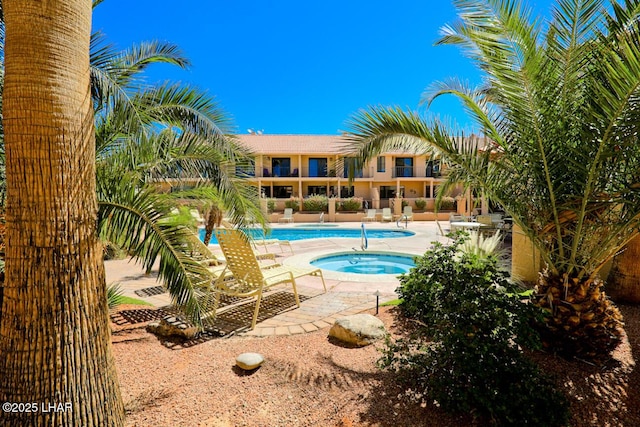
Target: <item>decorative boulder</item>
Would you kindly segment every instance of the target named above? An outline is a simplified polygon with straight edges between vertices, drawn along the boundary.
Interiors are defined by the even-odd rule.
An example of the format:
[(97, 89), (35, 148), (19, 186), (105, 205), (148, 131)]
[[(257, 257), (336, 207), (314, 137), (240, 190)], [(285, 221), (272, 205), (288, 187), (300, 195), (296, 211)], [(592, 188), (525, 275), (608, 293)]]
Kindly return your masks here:
[(375, 341), (382, 339), (386, 336), (387, 332), (382, 321), (373, 315), (367, 314), (355, 314), (357, 315), (346, 316), (336, 320), (329, 332), (329, 336), (333, 337), (341, 341), (361, 346), (366, 346), (371, 344)]
[(243, 353), (236, 357), (236, 365), (244, 370), (252, 370), (257, 368), (261, 366), (264, 361), (264, 357), (260, 354), (256, 353)]
[(198, 335), (199, 331), (198, 327), (190, 325), (176, 317), (167, 316), (159, 321), (149, 323), (146, 328), (147, 331), (156, 335), (166, 337), (174, 336), (186, 339), (193, 339)]

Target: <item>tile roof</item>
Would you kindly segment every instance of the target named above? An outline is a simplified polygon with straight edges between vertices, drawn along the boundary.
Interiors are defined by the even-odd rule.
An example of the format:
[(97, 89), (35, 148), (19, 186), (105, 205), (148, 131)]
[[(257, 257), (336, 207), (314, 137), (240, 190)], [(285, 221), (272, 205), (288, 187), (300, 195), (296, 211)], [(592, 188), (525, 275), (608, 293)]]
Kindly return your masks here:
[(337, 154), (344, 151), (344, 141), (340, 135), (303, 135), (243, 134), (237, 136), (242, 143), (253, 152), (257, 154)]
[[(241, 134), (236, 135), (240, 142), (254, 153), (259, 155), (296, 154), (317, 154), (334, 155), (344, 153), (349, 149), (345, 139), (340, 135), (312, 135), (290, 134)], [(425, 154), (411, 152), (400, 150), (391, 150), (385, 153), (398, 155), (405, 154)], [(479, 138), (481, 148), (486, 146), (488, 142), (484, 137)]]

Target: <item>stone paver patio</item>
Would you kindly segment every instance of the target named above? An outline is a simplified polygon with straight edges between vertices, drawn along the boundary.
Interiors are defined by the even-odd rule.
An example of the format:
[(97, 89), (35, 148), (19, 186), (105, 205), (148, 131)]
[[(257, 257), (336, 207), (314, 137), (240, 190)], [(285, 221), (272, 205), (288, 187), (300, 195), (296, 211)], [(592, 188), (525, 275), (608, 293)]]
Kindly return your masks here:
[[(302, 304), (299, 309), (295, 306), (292, 293), (285, 287), (277, 288), (274, 294), (265, 294), (261, 307), (259, 320), (255, 330), (248, 331), (254, 303), (243, 304), (242, 308), (233, 307), (227, 311), (222, 310), (216, 321), (220, 320), (220, 328), (240, 335), (253, 336), (286, 335), (298, 334), (315, 331), (332, 325), (336, 319), (368, 310), (376, 307), (376, 292), (380, 303), (397, 298), (395, 291), (400, 282), (396, 276), (383, 274), (378, 275), (342, 273), (323, 270), (328, 291), (324, 294), (319, 278), (307, 276), (296, 280)], [(140, 266), (127, 259), (106, 261), (107, 284), (118, 282), (125, 295), (143, 300), (158, 308), (170, 305), (169, 294), (158, 288), (160, 284), (157, 280), (157, 270), (153, 270), (150, 275), (146, 275)], [(278, 263), (301, 267), (309, 266), (309, 261), (317, 256), (339, 252), (350, 251), (361, 246), (360, 238), (330, 238), (290, 241), (294, 254), (280, 251), (276, 244), (266, 248), (276, 254)], [(414, 236), (384, 239), (368, 239), (368, 251), (385, 251), (419, 255), (423, 254), (433, 241), (446, 241), (435, 222), (416, 222), (408, 222), (408, 230), (414, 232)], [(366, 223), (367, 229), (396, 229), (396, 223)], [(337, 227), (348, 228), (359, 228), (361, 223), (337, 223)], [(298, 226), (302, 224), (272, 224), (272, 228), (285, 228)], [(221, 254), (217, 245), (209, 246), (215, 254)], [(448, 223), (441, 223), (442, 227), (448, 227)]]

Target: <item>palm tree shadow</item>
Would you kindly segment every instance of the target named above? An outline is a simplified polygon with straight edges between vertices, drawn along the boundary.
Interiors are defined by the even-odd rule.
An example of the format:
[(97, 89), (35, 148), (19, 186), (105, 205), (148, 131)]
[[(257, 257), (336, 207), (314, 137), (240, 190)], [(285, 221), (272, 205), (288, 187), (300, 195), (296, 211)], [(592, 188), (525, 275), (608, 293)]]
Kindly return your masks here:
[[(256, 300), (252, 298), (224, 298), (214, 319), (205, 322), (205, 330), (193, 339), (183, 339), (175, 337), (158, 337), (161, 344), (168, 348), (176, 350), (192, 347), (214, 339), (230, 337), (250, 330), (256, 304)], [(257, 322), (262, 322), (279, 314), (297, 308), (293, 293), (286, 291), (277, 291), (263, 297), (258, 315)], [(301, 303), (312, 297), (299, 294), (299, 298)]]
[(637, 401), (640, 394), (640, 372), (637, 368), (634, 353), (640, 352), (640, 336), (636, 326), (640, 320), (640, 307), (622, 304), (617, 304), (626, 323), (622, 344), (613, 352), (613, 358), (600, 365), (596, 365), (580, 360), (567, 360), (551, 354), (540, 352), (532, 354), (533, 360), (546, 372), (550, 373), (560, 388), (570, 399), (572, 417), (570, 421), (571, 425), (606, 425), (614, 427), (624, 427), (637, 424), (640, 419), (640, 406)]

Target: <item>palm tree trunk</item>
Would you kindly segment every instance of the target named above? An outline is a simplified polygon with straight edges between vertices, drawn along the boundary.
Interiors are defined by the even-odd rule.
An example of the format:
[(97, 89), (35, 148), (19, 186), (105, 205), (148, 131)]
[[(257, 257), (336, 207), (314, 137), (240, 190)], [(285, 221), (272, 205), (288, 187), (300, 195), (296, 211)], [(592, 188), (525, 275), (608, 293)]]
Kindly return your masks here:
[(213, 231), (215, 228), (219, 227), (222, 221), (223, 215), (222, 211), (217, 207), (215, 206), (210, 208), (206, 216), (205, 231), (204, 239), (203, 240), (205, 245), (208, 245), (211, 239)]
[(568, 357), (577, 357), (592, 360), (599, 360), (610, 357), (610, 353), (621, 343), (624, 332), (621, 313), (613, 303), (608, 299), (603, 290), (603, 283), (601, 279), (590, 280), (554, 275), (545, 269), (539, 276), (536, 288), (537, 294), (537, 304), (546, 312), (545, 325), (541, 330), (542, 346)]
[(89, 84), (89, 45), (92, 5), (91, 0), (52, 0), (45, 2), (22, 0), (4, 0), (4, 10), (6, 27), (4, 116), (8, 197), (6, 215), (6, 278), (0, 327), (0, 401), (16, 403), (16, 412), (5, 410), (2, 416), (2, 426), (121, 426), (124, 422), (124, 411), (114, 362), (111, 352), (104, 268), (101, 249), (97, 234), (97, 206), (95, 182), (95, 140)]
[(636, 303), (640, 303), (640, 262), (637, 261), (640, 259), (640, 235), (632, 240), (626, 245), (625, 250), (614, 258), (612, 267), (607, 280), (606, 289), (607, 294), (616, 302)]

